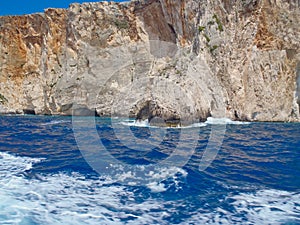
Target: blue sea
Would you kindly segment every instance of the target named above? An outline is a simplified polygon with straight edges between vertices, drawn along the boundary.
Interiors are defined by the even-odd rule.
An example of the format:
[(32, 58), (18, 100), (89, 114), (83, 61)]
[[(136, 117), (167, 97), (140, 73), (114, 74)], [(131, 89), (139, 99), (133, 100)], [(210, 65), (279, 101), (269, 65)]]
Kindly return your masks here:
[(171, 128), (150, 126), (147, 122), (137, 122), (120, 118), (79, 118), (52, 116), (0, 116), (0, 224), (20, 224), (24, 225), (43, 224), (138, 224), (181, 224), (185, 225), (218, 224), (300, 224), (300, 123), (245, 123), (211, 119), (207, 122), (184, 127)]

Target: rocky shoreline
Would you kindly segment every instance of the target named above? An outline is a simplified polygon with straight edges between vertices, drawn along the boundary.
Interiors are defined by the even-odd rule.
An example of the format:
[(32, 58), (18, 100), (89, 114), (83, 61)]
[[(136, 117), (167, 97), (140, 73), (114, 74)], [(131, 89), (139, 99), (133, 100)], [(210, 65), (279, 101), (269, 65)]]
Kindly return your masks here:
[(228, 118), (241, 121), (283, 121), (288, 122), (299, 121), (300, 69), (300, 1), (266, 0), (231, 1), (187, 0), (180, 1), (154, 0), (141, 0), (123, 3), (105, 2), (77, 4), (71, 4), (68, 9), (46, 9), (44, 13), (19, 16), (8, 16), (0, 17), (0, 114), (75, 115), (86, 115), (131, 117), (156, 123), (164, 122), (170, 125), (203, 121), (210, 117)]

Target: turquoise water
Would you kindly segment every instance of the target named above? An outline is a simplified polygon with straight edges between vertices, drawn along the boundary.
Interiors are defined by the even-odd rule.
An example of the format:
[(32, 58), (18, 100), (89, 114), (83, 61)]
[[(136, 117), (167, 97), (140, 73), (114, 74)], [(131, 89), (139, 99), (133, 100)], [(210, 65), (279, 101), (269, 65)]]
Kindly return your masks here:
[[(0, 125), (0, 224), (300, 224), (300, 123), (227, 123), (224, 137), (220, 137), (223, 141), (218, 153), (206, 170), (199, 170), (199, 164), (206, 149), (212, 130), (225, 125), (218, 122), (198, 124), (193, 127), (173, 129), (150, 127), (146, 124), (138, 124), (120, 119), (97, 118), (95, 122), (99, 140), (95, 141), (83, 127), (78, 127), (74, 134), (72, 117), (22, 116), (1, 116)], [(93, 154), (99, 143), (118, 164), (113, 166), (127, 167), (126, 172), (102, 171), (91, 166), (95, 165), (86, 154)], [(165, 164), (160, 165), (161, 161), (168, 158), (179, 146), (188, 153), (187, 162), (181, 166)], [(79, 131), (86, 135), (90, 144), (88, 149), (83, 151), (77, 137)], [(142, 170), (150, 165), (153, 171), (147, 171), (147, 177), (129, 169), (137, 167)], [(95, 158), (95, 162), (105, 163), (106, 158)], [(183, 136), (183, 132), (192, 136)]]

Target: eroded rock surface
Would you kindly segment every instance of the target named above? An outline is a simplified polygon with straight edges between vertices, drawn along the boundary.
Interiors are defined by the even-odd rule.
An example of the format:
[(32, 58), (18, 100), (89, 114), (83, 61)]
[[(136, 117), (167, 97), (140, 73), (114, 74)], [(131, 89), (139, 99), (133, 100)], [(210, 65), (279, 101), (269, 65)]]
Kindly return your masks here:
[(95, 3), (73, 4), (67, 9), (46, 9), (44, 13), (21, 16), (0, 16), (0, 112), (5, 113), (57, 114), (70, 115), (75, 105), (79, 106), (74, 114), (97, 115), (127, 116), (156, 121), (162, 120), (168, 123), (187, 123), (205, 120), (208, 116), (227, 117), (236, 120), (263, 121), (299, 121), (300, 71), (300, 1), (271, 0), (222, 1), (200, 0), (143, 0), (124, 3), (103, 2)]

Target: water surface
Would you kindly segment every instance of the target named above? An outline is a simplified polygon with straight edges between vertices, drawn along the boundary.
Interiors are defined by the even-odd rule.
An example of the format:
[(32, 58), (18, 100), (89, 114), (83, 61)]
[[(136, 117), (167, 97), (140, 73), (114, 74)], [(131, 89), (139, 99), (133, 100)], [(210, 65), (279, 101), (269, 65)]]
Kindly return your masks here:
[[(173, 166), (161, 168), (157, 182), (145, 181), (144, 185), (125, 184), (120, 177), (99, 174), (86, 162), (77, 146), (72, 127), (72, 117), (24, 116), (1, 116), (0, 121), (0, 224), (202, 224), (300, 224), (300, 125), (296, 123), (271, 123), (227, 124), (224, 140), (216, 158), (205, 171), (199, 171), (199, 163), (208, 142), (212, 127), (217, 125), (205, 124), (196, 128), (191, 127), (185, 129), (199, 129), (195, 151), (184, 168)], [(128, 124), (119, 120), (113, 121), (122, 127), (116, 134), (110, 118), (97, 118), (96, 122), (99, 136), (111, 155), (125, 164), (144, 166), (154, 164), (167, 157), (179, 143), (181, 129), (150, 128), (146, 126), (131, 126), (130, 130), (138, 140), (143, 140), (134, 148), (129, 148), (132, 139), (128, 139), (127, 146), (120, 139), (125, 140), (128, 134), (121, 129), (128, 130)], [(153, 139), (150, 132), (161, 132), (165, 133), (163, 141)], [(190, 140), (180, 140), (188, 149)], [(154, 149), (148, 146), (153, 142), (160, 142)]]

